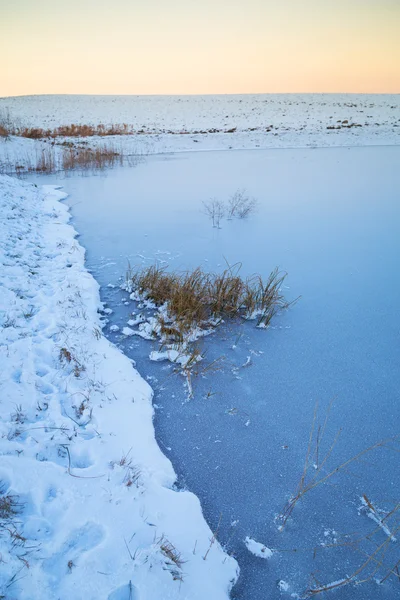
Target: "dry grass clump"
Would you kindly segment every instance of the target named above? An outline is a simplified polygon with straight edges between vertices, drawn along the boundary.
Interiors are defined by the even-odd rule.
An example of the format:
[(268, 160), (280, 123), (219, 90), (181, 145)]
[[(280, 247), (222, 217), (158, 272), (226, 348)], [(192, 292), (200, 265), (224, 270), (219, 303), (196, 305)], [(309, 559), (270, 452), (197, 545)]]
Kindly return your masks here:
[(12, 135), (36, 140), (43, 139), (54, 139), (60, 137), (90, 137), (99, 136), (99, 137), (134, 134), (136, 132), (131, 125), (124, 123), (111, 124), (105, 125), (101, 123), (96, 125), (88, 124), (74, 124), (62, 125), (54, 128), (32, 127), (28, 126), (21, 121), (12, 118), (8, 110), (0, 111), (0, 137), (6, 138)]
[(26, 155), (18, 158), (18, 163), (15, 163), (15, 159), (8, 159), (1, 170), (5, 173), (10, 173), (14, 172), (19, 175), (35, 172), (44, 174), (56, 172), (58, 169), (58, 162), (55, 149), (53, 146), (48, 146), (38, 150), (37, 148), (35, 154), (26, 153)]
[(50, 137), (49, 132), (41, 128), (22, 127), (14, 131), (14, 135), (31, 139), (42, 139), (48, 137)]
[(0, 137), (7, 139), (10, 135), (10, 132), (8, 128), (5, 123), (1, 122), (0, 123)]
[(157, 542), (161, 552), (164, 557), (165, 563), (167, 569), (170, 573), (174, 581), (183, 581), (183, 574), (182, 570), (183, 566), (187, 561), (183, 559), (182, 555), (170, 541), (163, 535)]
[(17, 495), (6, 493), (6, 487), (4, 483), (0, 481), (0, 538), (3, 533), (8, 533), (12, 541), (12, 545), (15, 546), (23, 544), (25, 539), (20, 533), (17, 528), (17, 524), (15, 520), (17, 516), (22, 510), (23, 506), (19, 501), (19, 497)]
[(50, 146), (41, 150), (41, 152), (37, 155), (36, 159), (36, 163), (33, 170), (40, 173), (51, 173), (56, 171), (56, 160), (54, 147)]
[(59, 360), (61, 364), (70, 364), (72, 368), (72, 372), (78, 379), (80, 376), (86, 369), (85, 365), (78, 360), (75, 355), (70, 352), (66, 347), (61, 347), (59, 354)]
[(64, 148), (62, 154), (62, 170), (82, 170), (93, 169), (100, 170), (120, 164), (123, 164), (123, 156), (121, 152), (118, 152), (112, 147), (104, 145), (93, 149), (89, 148)]
[(210, 277), (199, 268), (193, 271), (184, 273), (180, 275), (173, 275), (174, 281), (171, 292), (171, 297), (167, 299), (169, 312), (175, 319), (179, 323), (184, 325), (184, 328), (189, 330), (192, 324), (201, 324), (211, 316), (210, 311), (210, 293), (208, 288), (210, 281)]
[(17, 497), (13, 495), (9, 494), (0, 495), (0, 523), (11, 519), (18, 514), (20, 507)]
[(165, 269), (155, 266), (150, 266), (149, 268), (139, 271), (130, 270), (127, 275), (131, 288), (150, 299), (158, 306), (164, 304), (171, 296), (173, 288), (178, 278), (177, 276), (171, 273), (166, 273)]
[[(124, 154), (121, 149), (116, 149), (114, 145), (109, 143), (103, 143), (93, 148), (88, 148), (81, 145), (74, 146), (73, 143), (59, 144), (52, 142), (42, 143), (40, 148), (34, 148), (33, 152), (26, 151), (25, 155), (16, 158), (13, 154), (5, 153), (5, 159), (0, 164), (0, 173), (14, 173), (21, 175), (34, 172), (46, 174), (61, 171), (82, 170), (100, 170), (124, 164)], [(0, 116), (0, 137), (11, 135), (12, 128), (6, 126), (6, 117)], [(128, 164), (135, 164), (132, 158)]]
[(82, 137), (99, 136), (128, 135), (134, 132), (133, 131), (132, 127), (125, 123), (121, 124), (113, 124), (109, 125), (99, 124), (94, 126), (92, 125), (76, 125), (74, 124), (57, 127), (52, 133), (52, 137), (57, 137), (61, 136), (66, 137)]
[(139, 304), (139, 308), (151, 311), (147, 317), (141, 316), (137, 333), (146, 339), (161, 339), (160, 351), (151, 353), (152, 360), (169, 360), (177, 365), (177, 372), (185, 376), (189, 399), (193, 397), (192, 375), (203, 374), (218, 367), (218, 360), (199, 371), (197, 366), (204, 356), (197, 344), (197, 340), (210, 333), (226, 319), (256, 319), (259, 327), (268, 327), (272, 318), (278, 311), (288, 308), (293, 302), (287, 302), (280, 291), (286, 275), (275, 269), (265, 281), (258, 275), (243, 279), (239, 276), (240, 264), (229, 267), (220, 274), (206, 273), (199, 267), (191, 271), (169, 273), (166, 268), (155, 265), (134, 270), (129, 266), (126, 283), (124, 287)]
[(36, 127), (20, 127), (15, 130), (14, 135), (16, 135), (32, 139), (38, 139), (64, 137), (90, 137), (97, 136), (101, 137), (117, 135), (128, 135), (134, 133), (132, 127), (125, 123), (121, 124), (114, 124), (108, 125), (100, 124), (96, 125), (82, 124), (74, 124), (64, 125), (51, 129), (47, 129)]
[(286, 277), (286, 273), (280, 273), (276, 268), (265, 281), (258, 275), (243, 280), (239, 275), (240, 266), (229, 267), (221, 274), (206, 273), (199, 267), (191, 271), (180, 273), (171, 273), (158, 265), (128, 273), (128, 286), (142, 297), (153, 302), (158, 308), (165, 305), (166, 311), (160, 316), (161, 334), (178, 341), (195, 328), (209, 328), (210, 324), (215, 324), (224, 319), (239, 317), (257, 319), (257, 326), (268, 326), (273, 316), (280, 310), (288, 308), (294, 302), (287, 302), (281, 293), (280, 289)]
[(0, 138), (7, 139), (13, 134), (13, 126), (10, 115), (8, 111), (4, 111), (0, 112)]
[(169, 540), (162, 536), (159, 541), (160, 549), (166, 558), (174, 565), (180, 569), (182, 568), (186, 561), (184, 561), (181, 554)]

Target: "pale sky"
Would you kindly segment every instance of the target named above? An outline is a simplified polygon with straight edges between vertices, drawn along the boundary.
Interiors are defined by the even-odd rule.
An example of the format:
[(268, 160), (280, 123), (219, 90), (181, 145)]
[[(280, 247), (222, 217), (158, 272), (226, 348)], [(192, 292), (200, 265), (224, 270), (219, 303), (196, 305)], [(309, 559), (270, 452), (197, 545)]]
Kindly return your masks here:
[(53, 93), (110, 94), (185, 94), (311, 92), (400, 93), (400, 0), (0, 0), (0, 96)]

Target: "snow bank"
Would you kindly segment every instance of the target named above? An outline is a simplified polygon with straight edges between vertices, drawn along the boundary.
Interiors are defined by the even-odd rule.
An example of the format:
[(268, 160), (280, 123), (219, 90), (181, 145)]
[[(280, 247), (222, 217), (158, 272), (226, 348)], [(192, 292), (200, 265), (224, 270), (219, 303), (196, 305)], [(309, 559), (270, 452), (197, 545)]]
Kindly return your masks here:
[(75, 240), (75, 231), (68, 223), (69, 215), (66, 207), (59, 202), (65, 195), (51, 186), (38, 187), (0, 175), (1, 246), (0, 331), (1, 397), (0, 408), (0, 471), (1, 493), (15, 495), (18, 501), (18, 514), (8, 520), (0, 519), (0, 595), (21, 600), (60, 598), (121, 600), (127, 598), (139, 600), (172, 599), (226, 599), (237, 574), (237, 563), (215, 543), (204, 560), (212, 535), (203, 518), (198, 499), (191, 493), (173, 491), (175, 474), (169, 461), (160, 451), (155, 441), (153, 427), (152, 390), (132, 366), (131, 361), (102, 336), (98, 285), (84, 267), (84, 251)]

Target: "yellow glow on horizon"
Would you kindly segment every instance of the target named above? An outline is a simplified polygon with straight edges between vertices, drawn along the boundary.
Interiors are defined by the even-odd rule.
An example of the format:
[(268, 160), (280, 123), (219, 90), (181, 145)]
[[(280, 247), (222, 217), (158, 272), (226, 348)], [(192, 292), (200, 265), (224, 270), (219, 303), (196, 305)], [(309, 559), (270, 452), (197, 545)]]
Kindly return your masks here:
[(53, 93), (98, 94), (175, 94), (313, 92), (400, 93), (400, 0), (286, 0), (282, 2), (265, 0), (119, 0), (0, 0), (0, 96)]

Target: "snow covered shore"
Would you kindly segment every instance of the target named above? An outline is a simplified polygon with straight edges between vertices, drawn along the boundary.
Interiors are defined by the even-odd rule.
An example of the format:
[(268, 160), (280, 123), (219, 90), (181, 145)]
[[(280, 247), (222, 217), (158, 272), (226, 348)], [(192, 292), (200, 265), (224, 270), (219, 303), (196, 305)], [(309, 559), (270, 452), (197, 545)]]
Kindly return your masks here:
[(173, 489), (175, 474), (170, 463), (157, 446), (152, 425), (152, 391), (125, 356), (101, 335), (101, 309), (98, 285), (84, 267), (84, 249), (77, 243), (66, 206), (60, 202), (66, 195), (51, 186), (39, 187), (0, 175), (1, 246), (0, 331), (1, 399), (0, 404), (0, 499), (10, 498), (14, 510), (0, 512), (0, 594), (8, 599), (31, 600), (69, 598), (91, 600), (226, 599), (237, 574), (237, 563), (224, 553), (203, 518), (199, 502), (193, 494)]
[(25, 165), (25, 170), (39, 161), (42, 152), (51, 149), (55, 152), (55, 162), (68, 145), (93, 149), (105, 144), (127, 156), (189, 151), (201, 151), (239, 149), (386, 145), (398, 145), (400, 141), (400, 96), (377, 94), (258, 94), (260, 95), (206, 96), (82, 96), (53, 95), (0, 98), (0, 117), (9, 115), (11, 123), (47, 130), (66, 125), (100, 125), (124, 124), (135, 134), (100, 137), (65, 137), (50, 141), (13, 137), (4, 142), (0, 140), (0, 172), (10, 173)]

